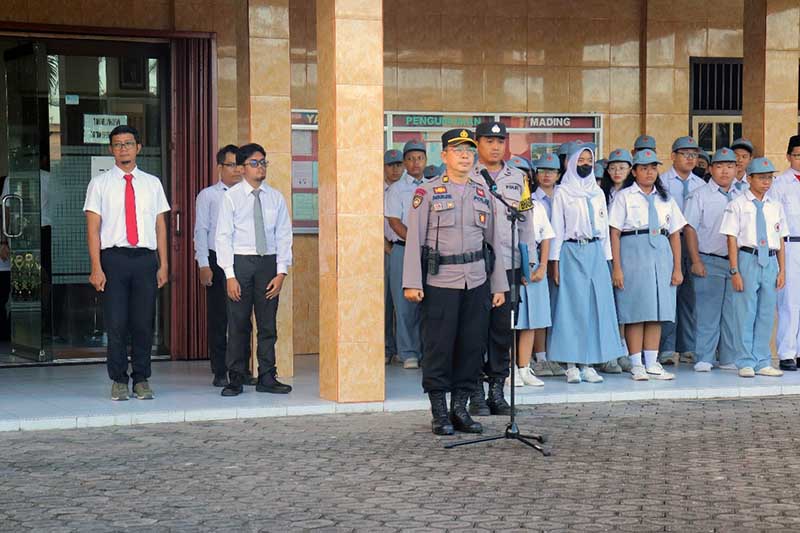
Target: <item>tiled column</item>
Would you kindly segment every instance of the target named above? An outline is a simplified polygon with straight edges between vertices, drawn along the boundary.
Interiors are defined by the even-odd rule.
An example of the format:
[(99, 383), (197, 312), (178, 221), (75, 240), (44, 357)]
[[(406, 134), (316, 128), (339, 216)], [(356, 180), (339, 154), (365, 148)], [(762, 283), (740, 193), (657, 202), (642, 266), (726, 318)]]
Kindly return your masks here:
[(758, 156), (762, 154), (771, 159), (778, 169), (786, 167), (785, 155), (788, 138), (798, 131), (798, 64), (800, 44), (800, 4), (795, 1), (749, 0), (745, 2), (744, 25), (743, 133), (754, 142)]
[[(248, 0), (239, 4), (238, 20), (243, 23), (239, 25), (237, 53), (237, 105), (239, 144), (254, 142), (262, 145), (267, 152), (267, 158), (270, 162), (267, 173), (267, 182), (282, 193), (291, 211), (291, 131), (289, 33), (289, 0)], [(293, 376), (293, 324), (292, 320), (293, 294), (292, 272), (291, 268), (282, 289), (277, 320), (278, 336), (276, 355), (279, 376)]]
[(320, 393), (323, 398), (341, 402), (382, 401), (384, 397), (382, 195), (383, 107), (383, 51), (382, 2), (378, 0), (317, 0), (317, 15), (319, 140), (320, 366)]

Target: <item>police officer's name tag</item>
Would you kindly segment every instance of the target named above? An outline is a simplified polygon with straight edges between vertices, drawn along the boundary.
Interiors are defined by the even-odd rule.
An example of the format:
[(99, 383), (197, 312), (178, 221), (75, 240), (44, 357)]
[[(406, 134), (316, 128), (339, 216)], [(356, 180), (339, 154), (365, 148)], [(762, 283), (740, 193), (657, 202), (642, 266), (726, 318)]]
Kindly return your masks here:
[(455, 203), (452, 201), (445, 202), (435, 202), (432, 204), (433, 210), (437, 212), (442, 211), (450, 210), (455, 208)]

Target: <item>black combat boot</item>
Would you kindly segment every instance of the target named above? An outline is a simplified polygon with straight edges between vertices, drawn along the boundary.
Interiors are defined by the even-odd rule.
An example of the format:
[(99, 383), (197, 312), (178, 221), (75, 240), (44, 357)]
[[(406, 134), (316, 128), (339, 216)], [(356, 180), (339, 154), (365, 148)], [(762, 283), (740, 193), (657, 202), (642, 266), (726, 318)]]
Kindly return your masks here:
[(469, 396), (469, 391), (459, 389), (451, 392), (451, 403), (450, 418), (455, 429), (462, 432), (471, 433), (482, 433), (483, 429), (482, 425), (472, 419), (466, 408), (467, 400)]
[(476, 416), (489, 416), (491, 413), (484, 396), (483, 381), (479, 379), (474, 390), (469, 393), (469, 414)]
[(446, 398), (445, 393), (440, 391), (429, 392), (429, 398), (431, 406), (432, 418), (431, 427), (432, 425), (432, 432), (436, 435), (454, 435), (454, 429), (448, 417)]
[(498, 415), (505, 416), (510, 415), (511, 410), (509, 405), (504, 398), (503, 389), (503, 384), (504, 380), (501, 378), (492, 378), (489, 383), (489, 390), (487, 402), (491, 415)]

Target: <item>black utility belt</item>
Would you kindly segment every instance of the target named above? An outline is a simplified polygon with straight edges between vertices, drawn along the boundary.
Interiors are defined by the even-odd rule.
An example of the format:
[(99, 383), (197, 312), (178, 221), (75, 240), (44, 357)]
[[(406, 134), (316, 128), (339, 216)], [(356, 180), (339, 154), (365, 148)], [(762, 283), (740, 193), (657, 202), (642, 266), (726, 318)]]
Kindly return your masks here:
[(729, 255), (721, 255), (717, 254), (700, 252), (701, 255), (709, 256), (717, 258), (727, 260), (725, 261), (729, 260)]
[(393, 241), (393, 245), (401, 246), (405, 246), (406, 244), (406, 242), (401, 240), (396, 240), (398, 241)]
[(472, 252), (447, 256), (440, 256), (438, 261), (439, 265), (456, 265), (473, 263), (484, 259), (484, 255), (482, 251), (476, 251)]
[(106, 252), (104, 253), (112, 252), (123, 253), (130, 256), (142, 255), (155, 254), (156, 250), (144, 247), (119, 247), (118, 246), (106, 248), (101, 250), (101, 253)]
[(784, 242), (800, 242), (800, 236), (788, 236), (783, 238)]
[(597, 237), (591, 237), (593, 238), (577, 239), (566, 239), (565, 242), (584, 244), (591, 243), (599, 240), (599, 238)]
[[(739, 250), (746, 253), (754, 255), (758, 255), (758, 249), (746, 246), (741, 246)], [(775, 250), (770, 249), (768, 254), (770, 257), (775, 256), (777, 255), (777, 251)]]
[[(640, 229), (638, 230), (634, 230), (622, 231), (621, 234), (622, 237), (638, 235), (646, 235), (650, 234), (650, 229)], [(668, 231), (664, 229), (660, 229), (658, 234), (668, 237), (669, 235)]]

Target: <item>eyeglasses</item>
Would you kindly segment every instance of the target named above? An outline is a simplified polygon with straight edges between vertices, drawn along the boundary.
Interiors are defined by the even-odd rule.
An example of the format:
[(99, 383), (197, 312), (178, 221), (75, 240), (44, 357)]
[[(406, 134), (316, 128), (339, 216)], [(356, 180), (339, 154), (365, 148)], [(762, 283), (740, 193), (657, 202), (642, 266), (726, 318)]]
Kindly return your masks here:
[(238, 165), (235, 163), (222, 163), (221, 166), (228, 168), (234, 168)]
[(688, 160), (693, 160), (698, 158), (700, 154), (693, 152), (688, 152), (678, 151), (677, 153), (681, 156)]
[(470, 154), (474, 154), (478, 151), (474, 147), (465, 143), (452, 147), (448, 147), (448, 150), (460, 154), (464, 154), (468, 153)]
[(248, 160), (245, 164), (251, 167), (252, 168), (259, 168), (257, 167), (267, 168), (270, 162), (265, 159), (261, 159), (263, 160)]
[(631, 166), (626, 163), (613, 163), (608, 166), (609, 173), (616, 173), (621, 172), (619, 173), (627, 172)]
[(800, 153), (791, 153), (793, 154), (789, 154), (789, 157), (795, 160), (800, 160)]
[(124, 148), (131, 149), (135, 148), (137, 144), (135, 141), (127, 141), (125, 142), (121, 142), (111, 143), (112, 148), (115, 150), (120, 150)]

